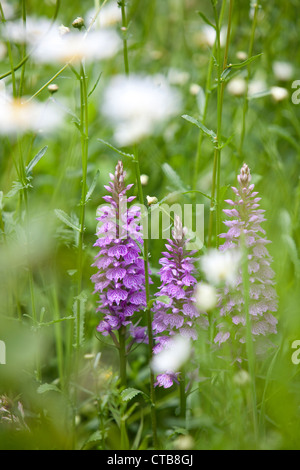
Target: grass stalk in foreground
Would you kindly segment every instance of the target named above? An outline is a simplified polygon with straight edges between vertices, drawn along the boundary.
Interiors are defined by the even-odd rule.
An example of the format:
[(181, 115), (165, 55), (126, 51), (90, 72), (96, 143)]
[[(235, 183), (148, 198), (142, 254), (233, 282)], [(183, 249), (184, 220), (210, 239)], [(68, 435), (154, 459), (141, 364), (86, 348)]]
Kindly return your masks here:
[(250, 382), (252, 406), (252, 410), (253, 428), (256, 445), (258, 442), (258, 429), (257, 406), (256, 390), (255, 369), (255, 354), (253, 344), (252, 328), (251, 319), (249, 311), (250, 287), (249, 282), (248, 259), (248, 250), (243, 242), (244, 247), (243, 251), (242, 270), (243, 285), (244, 299), (244, 304), (246, 320), (246, 347), (248, 363), (248, 369), (250, 377)]
[[(153, 438), (153, 443), (155, 448), (158, 448), (156, 410), (155, 404), (156, 400), (155, 397), (154, 376), (150, 367), (150, 387), (151, 409), (151, 418)], [(128, 77), (129, 74), (129, 68), (128, 51), (126, 35), (127, 33), (127, 23), (125, 1), (123, 0), (120, 3), (122, 15), (122, 28), (124, 28), (123, 47), (125, 72)], [(145, 280), (146, 302), (148, 306), (150, 299), (149, 276), (148, 242), (147, 233), (144, 242), (144, 256), (145, 276)], [(136, 147), (134, 153), (137, 185), (140, 204), (144, 204), (144, 198), (140, 175), (141, 176), (139, 157)], [(153, 343), (152, 320), (151, 310), (147, 307), (146, 313), (147, 317), (147, 325), (149, 344), (149, 360), (151, 363), (153, 352)]]
[[(225, 82), (222, 80), (221, 76), (227, 65), (231, 29), (231, 25), (233, 12), (233, 6), (234, 0), (230, 0), (226, 44), (225, 48), (223, 66), (221, 63), (221, 40), (220, 36), (221, 30), (220, 31), (221, 24), (220, 17), (218, 14), (216, 5), (214, 1), (212, 1), (215, 19), (216, 31), (217, 70), (217, 127), (216, 140), (214, 154), (213, 173), (212, 180), (211, 203), (209, 220), (208, 239), (208, 247), (211, 247), (212, 239), (214, 212), (216, 215), (216, 234), (220, 233), (220, 224), (221, 226), (220, 217), (220, 180), (221, 158), (221, 149), (220, 147), (221, 143), (222, 121), (223, 102)], [(219, 241), (216, 235), (216, 245), (219, 246)], [(215, 198), (216, 194), (216, 202), (214, 202)]]
[[(245, 136), (246, 128), (246, 116), (248, 109), (248, 92), (249, 88), (250, 70), (250, 63), (247, 68), (246, 84), (246, 88), (245, 92), (243, 109), (242, 124), (242, 128), (240, 142), (239, 151), (239, 155), (242, 156), (243, 145)], [(257, 23), (257, 19), (259, 7), (259, 0), (256, 0), (254, 7), (254, 15), (253, 20), (250, 40), (248, 52), (248, 58), (252, 57), (256, 29)]]
[[(216, 47), (216, 43), (215, 41), (212, 51), (209, 62), (207, 75), (206, 79), (205, 94), (205, 99), (202, 116), (201, 122), (205, 125), (207, 114), (208, 109), (209, 99), (211, 95), (211, 87), (212, 75), (215, 57)], [(204, 134), (202, 130), (200, 130), (199, 135), (196, 156), (195, 155), (194, 173), (192, 187), (193, 190), (196, 190), (200, 164), (201, 157), (201, 153), (202, 145)], [(220, 24), (222, 24), (226, 2), (223, 2), (220, 14)]]

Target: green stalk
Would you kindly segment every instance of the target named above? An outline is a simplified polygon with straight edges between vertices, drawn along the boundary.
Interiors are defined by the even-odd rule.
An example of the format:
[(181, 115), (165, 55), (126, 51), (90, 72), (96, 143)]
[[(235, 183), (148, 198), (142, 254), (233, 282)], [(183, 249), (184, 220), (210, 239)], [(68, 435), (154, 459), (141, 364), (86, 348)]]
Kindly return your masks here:
[[(150, 387), (151, 409), (151, 416), (152, 428), (154, 447), (158, 449), (157, 432), (156, 407), (156, 402), (154, 382), (154, 376), (150, 367)], [(149, 255), (148, 234), (145, 234), (144, 241), (144, 260), (145, 278), (145, 282), (146, 302), (148, 307), (150, 299), (149, 274)], [(149, 361), (152, 362), (153, 350), (153, 340), (152, 321), (152, 317), (151, 310), (147, 307), (146, 311), (147, 319), (147, 325), (149, 344), (148, 355), (149, 353)], [(143, 190), (141, 182), (140, 165), (137, 151), (136, 148), (134, 154), (135, 158), (135, 162), (136, 176), (140, 205), (144, 203), (144, 199)]]
[[(20, 97), (23, 95), (23, 91), (25, 76), (25, 72), (26, 62), (25, 60), (22, 66), (20, 81), (19, 88), (19, 95)], [(26, 27), (26, 0), (22, 0), (22, 14), (23, 26)], [(22, 55), (23, 61), (27, 54), (26, 49), (26, 43), (24, 42), (22, 53)]]
[[(221, 219), (220, 210), (220, 180), (221, 158), (221, 150), (220, 146), (221, 142), (222, 122), (223, 100), (225, 83), (222, 81), (221, 76), (227, 65), (231, 26), (234, 0), (230, 0), (229, 9), (227, 36), (224, 56), (223, 67), (221, 61), (220, 25), (220, 18), (219, 18), (215, 2), (212, 1), (215, 19), (216, 27), (217, 57), (217, 105), (217, 129), (214, 156), (211, 198), (211, 204), (209, 221), (208, 240), (208, 247), (211, 247), (213, 227), (214, 212), (216, 212), (216, 235), (220, 232)], [(216, 238), (216, 245), (219, 246), (219, 241), (217, 235)], [(215, 193), (216, 195), (216, 202), (215, 199)]]
[(249, 302), (250, 296), (249, 292), (250, 288), (249, 283), (248, 258), (248, 251), (243, 241), (243, 255), (242, 270), (243, 284), (244, 300), (244, 304), (246, 319), (246, 347), (248, 362), (248, 367), (251, 383), (250, 385), (251, 389), (252, 413), (253, 421), (253, 427), (255, 439), (255, 442), (258, 443), (258, 429), (257, 406), (256, 390), (255, 377), (255, 356), (253, 344), (252, 330), (252, 326), (251, 321), (249, 310)]
[(120, 375), (121, 387), (126, 388), (127, 386), (127, 368), (126, 347), (126, 327), (122, 326), (119, 330), (119, 357)]
[(55, 325), (55, 336), (56, 348), (58, 364), (58, 374), (59, 374), (61, 390), (64, 391), (65, 389), (64, 366), (63, 343), (62, 325), (60, 321), (60, 314), (58, 301), (57, 294), (56, 286), (53, 286), (52, 291), (53, 302), (54, 310), (53, 308), (54, 314), (54, 320), (58, 322)]
[[(21, 141), (22, 140), (18, 139), (19, 149), (19, 171), (21, 184), (23, 185), (23, 197), (25, 209), (26, 236), (27, 238), (27, 259), (28, 267), (29, 287), (31, 304), (32, 316), (33, 323), (35, 327), (38, 325), (37, 314), (36, 309), (34, 287), (34, 282), (32, 270), (30, 264), (30, 252), (29, 248), (30, 238), (30, 232), (29, 234), (30, 224), (28, 202), (27, 182), (25, 166), (22, 150)], [(42, 378), (40, 361), (38, 351), (36, 354), (36, 377), (37, 381), (41, 382)]]
[(186, 391), (186, 376), (184, 368), (181, 373), (180, 384), (180, 417), (186, 421), (186, 406), (187, 402)]
[[(202, 123), (205, 124), (207, 116), (208, 107), (209, 101), (211, 94), (211, 87), (212, 73), (214, 64), (214, 60), (216, 48), (216, 44), (215, 42), (212, 52), (209, 63), (205, 89), (205, 100), (202, 119)], [(201, 156), (201, 152), (204, 133), (200, 130), (195, 160), (194, 171), (194, 175), (192, 189), (196, 191), (200, 164)], [(220, 23), (222, 23), (226, 3), (225, 0), (222, 4), (220, 15)]]
[[(13, 60), (11, 44), (9, 40), (7, 40), (6, 43), (7, 50), (10, 64), (11, 68), (10, 73), (9, 71), (8, 75), (12, 75), (12, 79), (13, 93), (14, 98), (18, 97), (17, 96), (17, 92), (15, 74), (15, 70)], [(6, 21), (1, 1), (0, 3), (0, 12), (3, 24), (4, 23), (5, 25)], [(0, 80), (6, 77), (2, 76), (4, 77), (0, 77)]]
[[(151, 410), (151, 419), (154, 448), (158, 448), (157, 431), (156, 408), (155, 403), (156, 403), (154, 383), (154, 376), (150, 367), (150, 388)], [(148, 254), (149, 252), (148, 237), (147, 233), (144, 239), (144, 258), (145, 280), (145, 284), (146, 302), (148, 306), (150, 300), (149, 273), (149, 263)], [(140, 175), (141, 177), (139, 158), (137, 150), (135, 147), (134, 155), (136, 176), (139, 198), (140, 204), (144, 204), (144, 198), (142, 185)], [(147, 307), (146, 311), (147, 321), (147, 325), (149, 344), (148, 352), (149, 356), (149, 361), (151, 362), (153, 354), (153, 343), (152, 320), (151, 310)], [(124, 34), (123, 43), (124, 63), (126, 75), (129, 75), (129, 69), (128, 50), (126, 38)], [(120, 7), (121, 5), (122, 19), (122, 27), (125, 28), (125, 35), (127, 32), (127, 22), (125, 4), (125, 0), (121, 0)]]
[[(86, 79), (84, 67), (85, 66), (81, 65), (80, 78), (81, 113), (81, 140), (82, 162), (82, 191), (80, 205), (80, 226), (78, 250), (77, 269), (78, 282), (77, 287), (77, 293), (79, 297), (82, 290), (83, 252), (83, 248), (85, 224), (85, 214), (87, 186), (87, 175), (88, 153), (88, 122), (89, 118), (88, 113), (88, 99)], [(81, 316), (80, 307), (80, 299), (77, 302), (77, 320), (76, 343), (77, 352), (80, 348), (80, 314)]]
[(125, 4), (125, 0), (121, 0), (119, 4), (121, 8), (122, 17), (122, 21), (123, 41), (123, 50), (124, 60), (125, 72), (128, 77), (129, 74), (129, 65), (128, 54), (127, 33), (127, 25), (128, 27), (127, 21)]
[[(250, 70), (250, 63), (247, 68), (246, 86), (243, 109), (242, 124), (242, 128), (240, 142), (239, 151), (239, 155), (242, 156), (242, 152), (245, 135), (246, 129), (246, 116), (248, 109), (248, 92), (249, 88)], [(257, 0), (254, 6), (254, 15), (253, 19), (251, 35), (250, 40), (248, 52), (248, 59), (253, 55), (253, 50), (254, 44), (255, 34), (257, 23), (257, 19), (259, 7), (259, 0)]]

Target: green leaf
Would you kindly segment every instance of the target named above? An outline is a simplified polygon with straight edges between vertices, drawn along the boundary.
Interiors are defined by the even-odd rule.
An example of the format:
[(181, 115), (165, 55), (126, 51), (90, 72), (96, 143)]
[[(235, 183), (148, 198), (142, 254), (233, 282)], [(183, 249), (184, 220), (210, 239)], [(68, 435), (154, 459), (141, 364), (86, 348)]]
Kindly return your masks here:
[(55, 209), (54, 211), (57, 217), (64, 223), (69, 227), (76, 231), (80, 232), (80, 227), (74, 224), (70, 216), (64, 212), (65, 211), (59, 209)]
[(89, 91), (88, 98), (93, 94), (93, 93), (97, 87), (101, 78), (102, 74), (102, 71), (101, 71), (95, 83), (95, 84), (90, 92)]
[(127, 158), (134, 159), (134, 156), (135, 155), (126, 153), (119, 149), (115, 147), (111, 144), (101, 139), (97, 139), (98, 141), (102, 143), (108, 147), (113, 150), (120, 155)]
[(204, 91), (202, 87), (201, 86), (197, 95), (197, 101), (199, 112), (199, 116), (201, 122), (203, 119), (205, 107), (206, 101), (206, 96)]
[[(83, 345), (84, 341), (84, 334), (85, 316), (87, 299), (87, 295), (83, 290), (79, 295), (74, 298), (73, 310), (74, 318), (75, 318), (74, 325), (74, 337), (75, 341), (74, 346), (79, 346)], [(78, 323), (78, 315), (79, 317), (79, 326)], [(79, 308), (79, 313), (78, 311)]]
[(127, 388), (121, 392), (121, 396), (122, 400), (127, 402), (128, 401), (132, 400), (133, 398), (139, 394), (143, 393), (142, 391), (132, 388)]
[(26, 169), (26, 177), (27, 175), (28, 177), (32, 170), (45, 154), (47, 152), (48, 148), (48, 146), (46, 146), (42, 148), (38, 153), (30, 162), (27, 166)]
[(168, 305), (169, 304), (171, 300), (168, 296), (164, 295), (162, 295), (150, 300), (148, 303), (148, 309), (152, 308), (153, 304), (157, 301), (159, 301), (163, 303)]
[(248, 65), (261, 56), (262, 56), (262, 53), (261, 53), (254, 56), (253, 56), (242, 62), (234, 64), (229, 64), (225, 69), (221, 75), (221, 80), (226, 80), (232, 69), (237, 70), (241, 69), (248, 66)]
[(198, 11), (197, 12), (200, 17), (201, 17), (204, 22), (216, 30), (216, 26), (209, 20), (208, 19), (202, 12)]
[(39, 327), (46, 327), (59, 323), (69, 320), (74, 320), (74, 316), (69, 316), (59, 319), (47, 322), (39, 322)]
[(89, 201), (96, 187), (97, 181), (101, 171), (97, 170), (96, 174), (92, 183), (86, 195), (85, 202), (86, 204)]
[(25, 187), (23, 184), (18, 181), (16, 181), (12, 183), (12, 188), (5, 196), (5, 198), (11, 198), (15, 196), (19, 191), (21, 191), (27, 187), (29, 186), (25, 185)]
[(195, 125), (203, 131), (204, 133), (205, 134), (211, 138), (212, 142), (214, 142), (215, 143), (217, 138), (216, 133), (212, 130), (210, 130), (205, 126), (198, 120), (188, 115), (183, 115), (182, 118)]
[(176, 172), (169, 164), (165, 163), (162, 165), (162, 169), (167, 178), (172, 185), (173, 186), (182, 191), (186, 190), (186, 188), (180, 177)]
[(4, 197), (3, 191), (0, 191), (0, 211), (2, 211), (4, 207), (3, 199)]
[(50, 391), (54, 391), (60, 393), (62, 392), (60, 390), (56, 385), (52, 384), (45, 383), (45, 384), (40, 385), (37, 390), (38, 395), (39, 394), (43, 394)]

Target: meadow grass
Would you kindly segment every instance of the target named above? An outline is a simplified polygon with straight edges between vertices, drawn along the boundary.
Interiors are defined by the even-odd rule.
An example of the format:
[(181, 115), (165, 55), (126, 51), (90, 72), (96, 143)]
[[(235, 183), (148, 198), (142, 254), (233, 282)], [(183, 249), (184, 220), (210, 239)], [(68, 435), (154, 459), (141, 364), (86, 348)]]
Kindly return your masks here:
[[(32, 122), (25, 122), (26, 131), (8, 129), (8, 115), (0, 118), (0, 159), (0, 340), (6, 344), (6, 365), (0, 364), (0, 399), (6, 398), (0, 412), (0, 449), (179, 449), (183, 450), (224, 449), (299, 449), (300, 366), (294, 341), (300, 340), (300, 262), (299, 258), (300, 172), (300, 105), (293, 98), (293, 82), (299, 78), (299, 27), (298, 2), (260, 1), (253, 4), (239, 0), (184, 0), (72, 1), (24, 1), (1, 2), (0, 51), (5, 48), (0, 65), (0, 92), (25, 101), (28, 106), (37, 100), (47, 107), (49, 119), (53, 108), (62, 119), (50, 133), (37, 132)], [(205, 205), (204, 245), (198, 253), (199, 257), (223, 243), (218, 236), (223, 230), (225, 200), (232, 197), (231, 186), (236, 186), (240, 168), (247, 162), (267, 220), (262, 224), (269, 240), (278, 297), (277, 334), (271, 336), (272, 346), (256, 356), (251, 330), (248, 258), (243, 258), (243, 281), (247, 336), (245, 348), (246, 361), (235, 362), (231, 342), (225, 343), (219, 349), (214, 342), (221, 313), (218, 306), (208, 313), (209, 328), (199, 329), (190, 361), (182, 372), (180, 383), (168, 389), (154, 387), (155, 377), (150, 365), (154, 338), (152, 328), (154, 296), (160, 284), (159, 263), (165, 242), (162, 238), (143, 240), (146, 302), (140, 324), (150, 332), (148, 344), (135, 344), (127, 355), (124, 330), (120, 329), (115, 341), (96, 330), (102, 314), (96, 312), (97, 300), (90, 277), (96, 272), (91, 266), (96, 255), (96, 212), (118, 160), (122, 160), (127, 174), (126, 183), (136, 183), (131, 191), (141, 204), (147, 204), (146, 196), (156, 197), (159, 202)], [(95, 7), (95, 24), (102, 8), (119, 3), (120, 19), (113, 27), (121, 38), (118, 52), (109, 59), (38, 63), (29, 45), (6, 37), (4, 31), (15, 19), (28, 24), (30, 18), (45, 18), (74, 30), (71, 23)], [(114, 75), (165, 76), (181, 96), (180, 111), (139, 142), (120, 147), (115, 141), (114, 127), (101, 111), (106, 89)], [(274, 63), (282, 61), (292, 66), (292, 73), (286, 78), (275, 74)], [(228, 84), (235, 78), (243, 78), (244, 90), (231, 93)], [(215, 26), (215, 42), (205, 35), (205, 28)], [(86, 23), (81, 32), (87, 36), (94, 30)], [(205, 280), (198, 263), (196, 280)], [(287, 95), (277, 96), (275, 87), (287, 90)], [(141, 174), (149, 177), (147, 185), (141, 184)], [(48, 91), (51, 84), (58, 84), (58, 92)], [(14, 8), (11, 18), (8, 5)]]

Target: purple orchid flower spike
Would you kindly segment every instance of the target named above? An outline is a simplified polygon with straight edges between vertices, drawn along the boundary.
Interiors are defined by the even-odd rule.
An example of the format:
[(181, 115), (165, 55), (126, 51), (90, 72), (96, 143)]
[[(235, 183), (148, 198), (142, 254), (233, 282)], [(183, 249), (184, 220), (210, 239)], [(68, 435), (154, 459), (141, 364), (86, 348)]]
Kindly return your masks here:
[[(169, 302), (165, 303), (158, 299), (155, 303), (153, 309), (154, 313), (153, 326), (155, 345), (153, 350), (154, 354), (158, 354), (167, 348), (169, 343), (175, 335), (180, 335), (192, 340), (196, 340), (198, 336), (195, 326), (202, 321), (207, 325), (207, 320), (203, 314), (200, 319), (200, 314), (196, 307), (194, 293), (194, 288), (197, 281), (193, 275), (196, 271), (195, 264), (196, 260), (195, 255), (196, 251), (187, 251), (186, 246), (189, 241), (186, 237), (186, 230), (182, 227), (182, 223), (179, 217), (175, 216), (174, 228), (172, 234), (172, 239), (167, 240), (166, 251), (162, 253), (163, 257), (160, 260), (161, 268), (159, 272), (162, 283), (156, 296), (167, 296)], [(158, 375), (156, 384), (165, 388), (172, 386), (174, 381), (178, 382), (177, 377), (178, 375), (176, 370)]]
[(94, 293), (99, 293), (100, 300), (97, 311), (103, 314), (103, 318), (98, 326), (97, 330), (105, 336), (110, 335), (114, 338), (114, 332), (122, 327), (131, 326), (128, 330), (131, 336), (138, 342), (142, 342), (142, 338), (146, 338), (146, 328), (134, 326), (131, 319), (132, 316), (146, 307), (144, 262), (141, 256), (141, 247), (143, 240), (140, 233), (141, 229), (139, 224), (141, 215), (139, 207), (132, 206), (128, 209), (127, 204), (134, 200), (135, 196), (127, 197), (126, 193), (133, 185), (125, 185), (125, 173), (122, 162), (118, 161), (114, 175), (110, 174), (111, 182), (105, 188), (110, 194), (102, 198), (109, 204), (100, 207), (97, 219), (99, 223), (97, 233), (98, 239), (94, 245), (100, 249), (92, 266), (98, 268), (98, 272), (90, 278), (95, 285)]
[[(250, 286), (250, 299), (249, 312), (251, 320), (253, 340), (261, 335), (265, 336), (276, 332), (277, 320), (271, 312), (277, 312), (277, 296), (274, 286), (274, 272), (270, 267), (272, 260), (266, 245), (270, 243), (265, 236), (265, 231), (260, 225), (266, 220), (263, 215), (265, 211), (260, 209), (258, 193), (254, 191), (254, 184), (251, 184), (251, 174), (248, 166), (244, 164), (237, 178), (239, 184), (238, 188), (232, 187), (237, 201), (225, 200), (232, 207), (223, 211), (230, 219), (223, 222), (228, 228), (228, 232), (220, 235), (226, 241), (219, 249), (225, 251), (239, 248), (245, 244), (248, 251), (248, 267)], [(228, 285), (220, 293), (220, 312), (222, 320), (218, 326), (219, 332), (214, 340), (219, 345), (230, 339), (241, 343), (245, 342), (246, 319), (244, 311), (243, 285), (241, 272), (240, 272), (233, 287)]]

